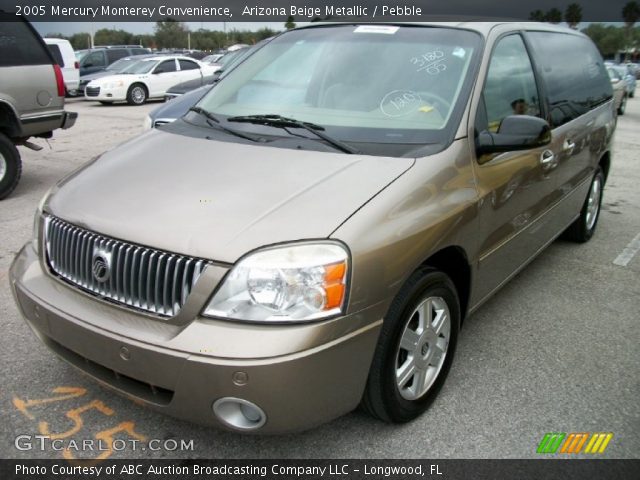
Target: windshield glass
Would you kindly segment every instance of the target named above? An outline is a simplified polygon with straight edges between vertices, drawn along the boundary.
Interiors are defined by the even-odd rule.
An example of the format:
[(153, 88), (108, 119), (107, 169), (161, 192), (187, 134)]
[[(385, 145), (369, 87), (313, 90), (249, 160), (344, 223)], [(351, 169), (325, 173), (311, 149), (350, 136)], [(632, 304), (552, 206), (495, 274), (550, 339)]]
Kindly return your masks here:
[[(469, 74), (480, 47), (480, 37), (472, 32), (447, 28), (369, 25), (355, 25), (307, 28), (292, 31), (274, 39), (229, 73), (224, 81), (203, 98), (199, 105), (214, 115), (226, 118), (234, 116), (276, 114), (322, 126), (334, 137), (344, 141), (384, 143), (421, 144), (441, 142), (446, 128), (457, 106), (463, 88), (470, 88)], [(266, 128), (254, 125), (242, 124), (247, 131)]]
[(107, 67), (106, 70), (114, 72), (123, 72), (130, 67), (136, 63), (142, 60), (138, 58), (124, 58), (119, 60), (118, 60), (112, 64)]
[(88, 54), (88, 50), (79, 50), (74, 52), (75, 54), (75, 56), (78, 61), (82, 60), (82, 58)]
[(154, 67), (158, 62), (158, 60), (140, 60), (126, 68), (127, 69), (121, 73), (134, 74), (140, 74), (149, 73)]

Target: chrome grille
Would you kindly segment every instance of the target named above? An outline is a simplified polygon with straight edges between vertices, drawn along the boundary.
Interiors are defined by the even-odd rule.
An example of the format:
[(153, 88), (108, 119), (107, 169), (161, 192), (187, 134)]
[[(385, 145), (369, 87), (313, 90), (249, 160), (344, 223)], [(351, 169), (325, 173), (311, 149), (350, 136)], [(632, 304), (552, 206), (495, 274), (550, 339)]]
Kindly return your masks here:
[[(45, 240), (48, 264), (53, 272), (72, 284), (101, 297), (138, 309), (163, 316), (174, 316), (179, 312), (207, 263), (203, 260), (161, 251), (109, 238), (75, 226), (48, 215), (45, 219)], [(107, 263), (110, 274), (105, 280), (99, 281), (94, 271), (98, 257)]]

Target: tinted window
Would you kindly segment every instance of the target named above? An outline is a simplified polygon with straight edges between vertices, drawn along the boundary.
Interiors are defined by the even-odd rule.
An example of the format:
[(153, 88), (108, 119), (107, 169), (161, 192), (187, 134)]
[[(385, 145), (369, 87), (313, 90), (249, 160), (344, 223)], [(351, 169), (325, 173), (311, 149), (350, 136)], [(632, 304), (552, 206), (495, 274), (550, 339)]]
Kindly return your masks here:
[(54, 44), (50, 45), (47, 45), (48, 48), (57, 64), (63, 68), (64, 64), (63, 58), (58, 45)]
[(525, 115), (540, 116), (540, 103), (533, 69), (524, 43), (520, 35), (511, 35), (500, 40), (493, 51), (488, 73), (483, 92), (484, 107), (486, 118), (479, 118), (477, 127), (483, 130), (497, 131), (502, 120), (509, 115)]
[(199, 69), (199, 65), (194, 62), (186, 60), (179, 60), (180, 68), (182, 70), (192, 70)]
[(132, 55), (138, 55), (147, 54), (150, 52), (145, 49), (139, 48), (136, 48), (132, 49)]
[(123, 58), (129, 55), (128, 51), (124, 49), (108, 49), (110, 50), (106, 50), (106, 52), (108, 60), (108, 64), (110, 64), (121, 58)]
[(168, 60), (161, 62), (155, 70), (155, 73), (159, 73), (174, 72), (176, 71), (176, 67), (175, 62), (174, 60)]
[(536, 61), (541, 70), (548, 95), (552, 125), (558, 126), (570, 121), (612, 97), (610, 81), (601, 56), (593, 44), (588, 39), (575, 35), (569, 34), (542, 32), (531, 32), (527, 34), (531, 41)]
[(95, 51), (88, 54), (83, 58), (82, 62), (82, 66), (86, 67), (99, 66), (105, 66), (105, 60), (103, 51)]
[(27, 24), (21, 21), (16, 21), (13, 15), (11, 19), (7, 18), (10, 14), (0, 13), (0, 66), (40, 65), (52, 63), (50, 56), (39, 40), (30, 29)]

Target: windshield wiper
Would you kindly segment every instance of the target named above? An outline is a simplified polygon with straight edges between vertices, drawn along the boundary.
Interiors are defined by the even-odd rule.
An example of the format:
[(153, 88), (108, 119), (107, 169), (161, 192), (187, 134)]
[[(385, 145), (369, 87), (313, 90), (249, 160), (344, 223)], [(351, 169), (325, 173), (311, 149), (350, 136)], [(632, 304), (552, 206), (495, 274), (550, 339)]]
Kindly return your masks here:
[(201, 107), (195, 106), (188, 109), (188, 111), (196, 113), (201, 115), (205, 118), (208, 125), (221, 130), (232, 135), (254, 142), (260, 141), (252, 137), (228, 128), (222, 125), (218, 119), (208, 111)]
[(356, 154), (360, 153), (358, 150), (322, 132), (326, 128), (309, 122), (305, 122), (291, 118), (285, 117), (275, 114), (268, 114), (266, 115), (255, 115), (237, 116), (226, 118), (230, 122), (238, 122), (258, 124), (280, 128), (298, 128), (303, 129), (315, 135), (339, 150), (349, 154)]

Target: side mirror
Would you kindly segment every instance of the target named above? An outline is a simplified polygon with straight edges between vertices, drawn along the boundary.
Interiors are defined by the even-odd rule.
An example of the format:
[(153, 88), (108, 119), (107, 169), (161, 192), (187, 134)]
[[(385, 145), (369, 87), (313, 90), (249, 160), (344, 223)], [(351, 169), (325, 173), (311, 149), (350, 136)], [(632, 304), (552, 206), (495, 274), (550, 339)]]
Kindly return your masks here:
[(481, 132), (476, 139), (476, 148), (478, 155), (532, 149), (546, 145), (551, 142), (551, 128), (547, 121), (541, 118), (525, 115), (511, 115), (503, 119), (497, 132), (493, 133), (486, 131)]

